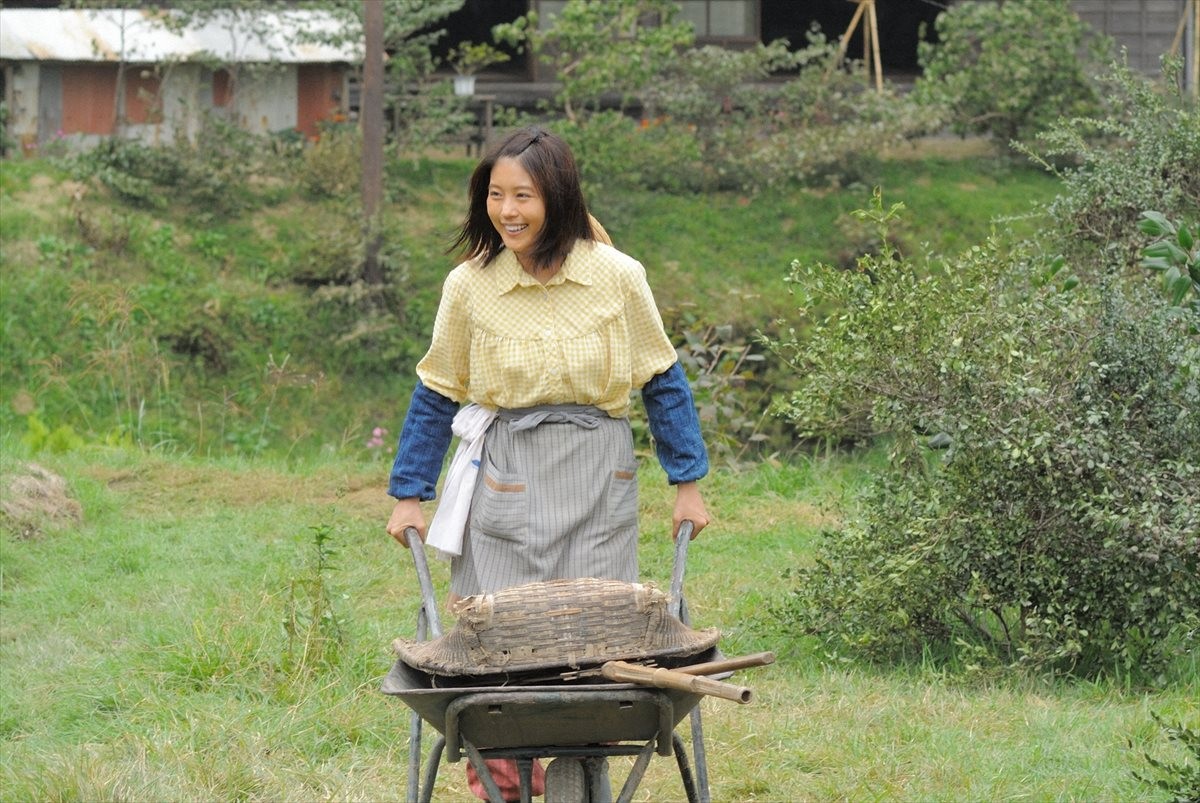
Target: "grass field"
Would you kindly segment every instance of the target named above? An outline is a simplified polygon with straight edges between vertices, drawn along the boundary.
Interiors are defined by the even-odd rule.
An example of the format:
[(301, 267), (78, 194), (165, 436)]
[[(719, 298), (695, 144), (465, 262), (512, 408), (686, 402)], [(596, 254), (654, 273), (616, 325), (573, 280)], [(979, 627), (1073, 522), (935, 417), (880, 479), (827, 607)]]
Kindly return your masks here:
[[(5, 161), (0, 176), (0, 347), (0, 479), (34, 459), (65, 478), (84, 516), (28, 535), (0, 519), (0, 801), (331, 800), (402, 800), (406, 782), (408, 709), (378, 692), (394, 637), (413, 635), (419, 595), (410, 559), (384, 532), (390, 445), (373, 453), (362, 445), (373, 425), (398, 431), (411, 365), (346, 376), (310, 315), (310, 291), (281, 279), (302, 255), (301, 243), (339, 220), (313, 199), (286, 193), (236, 219), (197, 224), (175, 206), (159, 214), (121, 206), (96, 191), (80, 202), (82, 218), (133, 235), (120, 250), (84, 244), (72, 206), (76, 186), (50, 164)], [(752, 705), (703, 701), (713, 799), (720, 801), (874, 800), (935, 801), (1159, 799), (1133, 772), (1147, 772), (1146, 756), (1179, 761), (1182, 755), (1151, 714), (1200, 727), (1200, 666), (1180, 666), (1171, 686), (1143, 691), (1113, 680), (1074, 682), (953, 671), (931, 661), (887, 668), (841, 662), (783, 631), (770, 610), (789, 589), (788, 569), (810, 560), (817, 533), (854, 512), (854, 495), (879, 453), (763, 461), (745, 471), (716, 470), (703, 484), (714, 523), (690, 549), (686, 590), (695, 625), (720, 628), (726, 655), (774, 650), (779, 661), (734, 676), (756, 692)], [(707, 323), (732, 323), (748, 332), (791, 310), (782, 279), (791, 260), (847, 262), (866, 244), (848, 213), (867, 205), (874, 186), (909, 209), (895, 234), (902, 249), (953, 252), (983, 240), (999, 219), (1033, 227), (1024, 217), (1056, 191), (1055, 179), (988, 155), (924, 149), (892, 155), (861, 187), (680, 198), (639, 191), (593, 198), (593, 207), (621, 247), (642, 260), (668, 319), (689, 308)], [(427, 328), (450, 257), (442, 252), (461, 208), (467, 160), (441, 159), (394, 167), (389, 218), (405, 251), (407, 325)], [(203, 377), (195, 361), (161, 350), (138, 333), (147, 319), (206, 321), (247, 305), (226, 373)], [(643, 459), (641, 574), (665, 586), (671, 573), (670, 494), (653, 459)], [(31, 453), (22, 442), (30, 410), (80, 435), (69, 451)], [(656, 757), (635, 799), (658, 802), (684, 799), (673, 760)], [(468, 800), (462, 765), (446, 765), (438, 777), (436, 800)], [(127, 413), (139, 425), (105, 447), (106, 433)], [(142, 413), (163, 420), (163, 435), (141, 430)], [(434, 561), (435, 582), (445, 592), (448, 567)], [(287, 354), (287, 373), (262, 370)]]
[[(95, 448), (42, 461), (67, 479), (84, 509), (84, 521), (24, 539), (5, 529), (0, 545), (0, 800), (401, 800), (406, 781), (408, 710), (378, 691), (394, 636), (412, 636), (419, 595), (409, 557), (382, 531), (390, 504), (384, 492), (385, 464), (348, 461), (289, 466), (268, 460), (204, 462)], [(1195, 720), (1200, 689), (1193, 680), (1151, 693), (1108, 683), (1060, 683), (954, 675), (926, 666), (873, 668), (826, 661), (807, 644), (782, 637), (766, 609), (786, 589), (785, 568), (804, 560), (816, 532), (844, 511), (868, 461), (833, 458), (737, 473), (719, 472), (704, 483), (716, 521), (691, 547), (686, 587), (695, 625), (720, 627), (727, 655), (774, 649), (778, 663), (735, 675), (757, 695), (749, 706), (708, 698), (702, 703), (713, 797), (718, 801), (875, 800), (1110, 800), (1155, 799), (1131, 772), (1146, 771), (1144, 753), (1179, 759), (1150, 714)], [(669, 495), (657, 466), (642, 470), (642, 575), (665, 586), (670, 574)], [(673, 760), (659, 757), (653, 761), (636, 800), (673, 801), (684, 798)], [(442, 765), (436, 790), (439, 801), (469, 799), (460, 765)], [(330, 566), (317, 569), (316, 532), (328, 537)], [(0, 468), (14, 470), (21, 450), (5, 441)], [(447, 567), (434, 561), (435, 582), (444, 591)], [(613, 775), (622, 780), (629, 762), (617, 759)]]

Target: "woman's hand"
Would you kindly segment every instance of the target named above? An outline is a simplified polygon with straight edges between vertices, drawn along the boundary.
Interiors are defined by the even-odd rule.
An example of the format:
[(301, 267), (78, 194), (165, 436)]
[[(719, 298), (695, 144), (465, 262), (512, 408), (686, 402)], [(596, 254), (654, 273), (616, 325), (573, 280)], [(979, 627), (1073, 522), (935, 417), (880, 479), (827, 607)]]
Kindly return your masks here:
[(677, 490), (673, 516), (673, 538), (677, 537), (681, 523), (685, 520), (691, 521), (693, 525), (692, 536), (693, 540), (710, 521), (697, 482), (686, 482), (676, 485)]
[(402, 545), (408, 548), (409, 544), (405, 532), (408, 527), (416, 529), (423, 543), (426, 536), (426, 521), (417, 498), (406, 498), (396, 502), (386, 527), (388, 533)]

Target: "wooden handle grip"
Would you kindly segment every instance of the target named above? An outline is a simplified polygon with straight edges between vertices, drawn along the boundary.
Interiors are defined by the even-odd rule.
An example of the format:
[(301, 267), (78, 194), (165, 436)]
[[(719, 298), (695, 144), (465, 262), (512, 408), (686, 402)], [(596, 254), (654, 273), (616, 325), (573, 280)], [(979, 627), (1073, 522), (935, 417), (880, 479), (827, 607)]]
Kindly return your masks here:
[(602, 676), (612, 681), (664, 688), (669, 688), (703, 694), (731, 700), (744, 704), (750, 702), (752, 695), (751, 689), (700, 676), (691, 675), (669, 669), (645, 667), (621, 661), (609, 661), (600, 668)]

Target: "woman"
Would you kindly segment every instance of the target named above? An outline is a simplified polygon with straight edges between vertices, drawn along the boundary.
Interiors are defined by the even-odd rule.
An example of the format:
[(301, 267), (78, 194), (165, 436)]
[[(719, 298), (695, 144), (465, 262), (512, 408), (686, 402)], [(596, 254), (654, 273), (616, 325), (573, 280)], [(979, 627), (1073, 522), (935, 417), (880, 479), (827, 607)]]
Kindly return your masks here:
[[(697, 481), (707, 473), (707, 458), (689, 386), (661, 322), (641, 264), (615, 249), (587, 211), (573, 154), (563, 140), (535, 126), (514, 132), (480, 161), (469, 182), (469, 211), (451, 250), (461, 247), (466, 256), (445, 281), (429, 350), (417, 366), (418, 382), (405, 420), (388, 490), (397, 499), (386, 530), (406, 547), (409, 526), (426, 539), (426, 524), (419, 502), (432, 499), (444, 457), (454, 433), (461, 438), (428, 540), (451, 557), (451, 599), (536, 581), (592, 577), (634, 582), (638, 579), (636, 462), (628, 416), (630, 391), (640, 388), (660, 461), (675, 489), (674, 533), (685, 518), (694, 524), (693, 537), (709, 523)], [(488, 761), (490, 771), (508, 798), (520, 792), (512, 761)], [(471, 767), (467, 774), (474, 794), (487, 798)], [(544, 791), (541, 766), (535, 766), (534, 795)]]
[(637, 581), (636, 465), (628, 416), (630, 390), (641, 389), (659, 460), (675, 488), (674, 531), (685, 518), (694, 523), (694, 537), (709, 521), (697, 483), (709, 467), (690, 390), (662, 324), (640, 264), (598, 239), (584, 200), (574, 158), (565, 141), (534, 126), (514, 132), (480, 161), (469, 182), (469, 211), (453, 248), (463, 247), (465, 259), (446, 279), (429, 350), (416, 368), (419, 379), (405, 421), (388, 490), (397, 500), (386, 529), (403, 544), (408, 526), (426, 538), (426, 524), (419, 501), (432, 499), (460, 403), (469, 402), (495, 414), (484, 436), (477, 480), (470, 489), (469, 517), (457, 556), (452, 545), (451, 592), (456, 598), (535, 581), (582, 576)]

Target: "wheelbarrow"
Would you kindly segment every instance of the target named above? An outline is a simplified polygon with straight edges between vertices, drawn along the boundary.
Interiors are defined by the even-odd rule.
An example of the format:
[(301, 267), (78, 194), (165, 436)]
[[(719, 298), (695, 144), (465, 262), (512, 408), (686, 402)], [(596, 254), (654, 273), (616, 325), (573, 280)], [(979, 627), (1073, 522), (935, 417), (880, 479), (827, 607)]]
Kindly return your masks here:
[[(407, 800), (413, 803), (429, 802), (442, 758), (454, 764), (466, 755), (493, 803), (503, 802), (501, 792), (484, 761), (499, 758), (516, 760), (523, 802), (531, 798), (533, 761), (540, 758), (581, 758), (588, 803), (612, 803), (605, 763), (610, 756), (636, 756), (616, 801), (630, 801), (654, 754), (675, 757), (688, 803), (707, 803), (710, 799), (701, 712), (698, 703), (706, 693), (749, 702), (749, 690), (722, 683), (736, 667), (766, 664), (774, 657), (767, 653), (726, 661), (715, 646), (691, 658), (690, 666), (650, 669), (621, 661), (607, 662), (602, 667), (515, 680), (508, 678), (502, 686), (472, 678), (455, 685), (397, 659), (381, 686), (382, 693), (400, 698), (412, 709), (408, 774)], [(417, 616), (417, 640), (436, 638), (442, 634), (435, 594), (422, 542), (414, 529), (407, 532), (421, 589), (422, 603)], [(669, 612), (687, 625), (688, 615), (681, 588), (693, 524), (684, 521), (677, 537), (669, 597)], [(432, 746), (421, 782), (423, 723), (431, 725), (439, 734)], [(682, 738), (674, 731), (684, 718), (690, 717), (693, 772)], [(548, 786), (547, 799), (554, 791)]]

